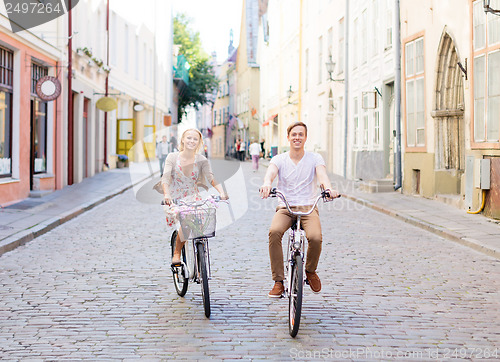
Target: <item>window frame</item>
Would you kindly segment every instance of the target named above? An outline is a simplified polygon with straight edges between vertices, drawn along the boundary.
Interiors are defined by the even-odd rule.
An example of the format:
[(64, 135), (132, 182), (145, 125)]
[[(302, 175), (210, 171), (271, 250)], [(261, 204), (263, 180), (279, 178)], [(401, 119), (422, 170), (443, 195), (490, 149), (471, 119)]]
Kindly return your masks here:
[(484, 129), (483, 140), (476, 141), (476, 121), (475, 92), (476, 86), (475, 81), (470, 82), (471, 89), (470, 94), (471, 109), (470, 134), (471, 134), (470, 141), (471, 149), (500, 149), (500, 124), (499, 129), (498, 140), (488, 140), (488, 103), (489, 99), (488, 88), (488, 79), (489, 57), (493, 54), (500, 52), (500, 41), (489, 45), (489, 29), (491, 17), (497, 16), (491, 14), (482, 12), (481, 15), (485, 17), (484, 22), (484, 45), (476, 49), (474, 39), (475, 35), (474, 10), (474, 4), (479, 3), (482, 8), (482, 0), (470, 0), (470, 14), (471, 44), (470, 48), (471, 68), (472, 79), (476, 81), (475, 74), (475, 61), (484, 55), (484, 77), (483, 81), (484, 93)]
[[(402, 106), (403, 110), (402, 115), (404, 119), (403, 125), (405, 138), (404, 139), (406, 152), (427, 152), (427, 129), (428, 131), (427, 118), (426, 88), (425, 86), (426, 82), (425, 59), (426, 59), (425, 52), (425, 31), (422, 31), (404, 39), (402, 50), (402, 73), (403, 77), (402, 98)], [(416, 93), (417, 80), (419, 80), (423, 78), (424, 85), (423, 104), (424, 122), (423, 126), (424, 134), (424, 144), (417, 144), (417, 118), (414, 122), (415, 126), (415, 145), (408, 145), (408, 116), (407, 111), (408, 107), (407, 98), (407, 85), (410, 80), (415, 83), (415, 97), (414, 101), (416, 107), (417, 101)], [(406, 57), (407, 47), (408, 43), (416, 43), (420, 38), (423, 42), (423, 65), (421, 73), (416, 70), (416, 60), (414, 63), (414, 72), (409, 75), (407, 73), (407, 61)], [(415, 52), (414, 53), (414, 59), (417, 59)], [(417, 113), (415, 108), (415, 110), (415, 116)]]
[(8, 173), (0, 174), (0, 178), (8, 178), (12, 177), (13, 155), (12, 156), (13, 133), (13, 104), (14, 88), (13, 84), (14, 74), (14, 52), (8, 48), (0, 46), (0, 48), (4, 54), (2, 54), (2, 59), (8, 60), (7, 65), (0, 64), (0, 71), (3, 75), (7, 75), (7, 82), (0, 83), (0, 91), (6, 93), (10, 94), (9, 101), (8, 109), (9, 117), (9, 129), (8, 134), (4, 135), (9, 138), (9, 148), (8, 152), (10, 161), (10, 172)]

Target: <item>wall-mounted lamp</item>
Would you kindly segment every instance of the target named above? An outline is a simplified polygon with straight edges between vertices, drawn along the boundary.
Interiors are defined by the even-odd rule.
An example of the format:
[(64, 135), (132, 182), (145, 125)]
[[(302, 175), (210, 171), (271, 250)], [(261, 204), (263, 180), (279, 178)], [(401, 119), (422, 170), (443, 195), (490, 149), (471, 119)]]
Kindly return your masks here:
[(483, 0), (483, 7), (485, 12), (488, 13), (488, 12), (498, 16), (500, 16), (500, 9), (495, 9), (490, 7), (491, 0)]
[(327, 71), (329, 75), (328, 81), (339, 82), (344, 82), (344, 79), (334, 79), (332, 76), (333, 73), (335, 68), (336, 63), (333, 61), (332, 56), (331, 54), (330, 54), (327, 62), (325, 63)]
[(293, 89), (292, 91), (292, 87), (291, 84), (288, 90), (287, 89), (288, 104), (296, 104), (299, 102), (291, 102), (290, 100), (294, 93)]
[(462, 63), (459, 61), (457, 64), (460, 69), (464, 74), (465, 76), (465, 80), (468, 80), (467, 73), (467, 58), (465, 59), (465, 63), (463, 66)]

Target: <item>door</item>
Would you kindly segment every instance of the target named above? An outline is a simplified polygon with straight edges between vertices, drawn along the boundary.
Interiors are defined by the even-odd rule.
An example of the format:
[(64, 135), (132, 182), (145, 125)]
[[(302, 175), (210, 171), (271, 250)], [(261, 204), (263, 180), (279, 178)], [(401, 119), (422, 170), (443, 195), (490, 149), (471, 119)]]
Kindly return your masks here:
[(88, 177), (88, 155), (89, 149), (88, 145), (89, 139), (88, 134), (89, 130), (88, 117), (89, 99), (88, 98), (84, 98), (83, 109), (83, 123), (82, 127), (83, 131), (83, 150), (82, 154), (83, 158), (83, 177), (86, 178)]
[(117, 121), (118, 125), (117, 130), (117, 148), (116, 153), (120, 155), (127, 155), (129, 160), (129, 161), (133, 161), (133, 152), (128, 153), (134, 144), (135, 131), (135, 119), (118, 119)]
[(46, 173), (47, 171), (47, 158), (46, 160), (47, 152), (47, 104), (38, 99), (31, 99), (31, 140), (30, 148), (31, 152), (30, 159), (30, 190), (33, 190), (33, 178), (35, 174)]
[(153, 125), (145, 125), (144, 128), (144, 152), (146, 160), (151, 160), (155, 159), (155, 155), (156, 141), (154, 136), (155, 134), (155, 126)]

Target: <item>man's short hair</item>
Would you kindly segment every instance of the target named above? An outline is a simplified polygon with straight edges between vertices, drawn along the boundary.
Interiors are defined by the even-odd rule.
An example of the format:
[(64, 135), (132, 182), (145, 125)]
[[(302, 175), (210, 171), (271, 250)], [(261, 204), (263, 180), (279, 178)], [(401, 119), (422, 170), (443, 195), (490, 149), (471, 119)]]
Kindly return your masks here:
[(288, 137), (290, 133), (293, 128), (297, 126), (303, 126), (305, 129), (305, 133), (307, 137), (307, 127), (305, 123), (301, 122), (295, 122), (288, 126), (287, 131), (287, 135)]

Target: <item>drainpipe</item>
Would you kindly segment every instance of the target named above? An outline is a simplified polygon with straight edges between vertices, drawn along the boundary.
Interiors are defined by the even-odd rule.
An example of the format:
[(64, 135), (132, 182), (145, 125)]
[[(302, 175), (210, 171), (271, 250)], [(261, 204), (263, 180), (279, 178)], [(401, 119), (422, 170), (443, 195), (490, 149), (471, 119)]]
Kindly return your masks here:
[(300, 4), (299, 33), (299, 73), (298, 96), (298, 116), (297, 120), (300, 122), (302, 119), (301, 115), (302, 111), (302, 75), (303, 53), (303, 30), (302, 32), (303, 26), (303, 0), (300, 0)]
[(348, 99), (349, 93), (348, 89), (349, 81), (349, 0), (345, 0), (345, 17), (344, 21), (345, 25), (345, 53), (344, 70), (345, 74), (344, 79), (345, 92), (344, 97), (344, 153), (343, 177), (347, 179), (347, 160), (348, 146), (347, 148), (348, 140), (348, 106), (349, 102)]
[(395, 0), (395, 42), (395, 115), (396, 145), (395, 173), (396, 181), (394, 186), (394, 190), (399, 190), (402, 186), (402, 168), (401, 145), (401, 44), (400, 21), (400, 0)]
[[(109, 168), (107, 157), (107, 136), (108, 112), (105, 112), (104, 115), (104, 165)], [(107, 60), (106, 63), (109, 70), (109, 0), (107, 0), (106, 15), (106, 25), (107, 47)], [(109, 72), (106, 72), (105, 89), (105, 97), (108, 97), (109, 87)]]
[(72, 83), (72, 11), (72, 7), (71, 0), (68, 0), (68, 42), (68, 165), (67, 170), (68, 174), (67, 185), (73, 185), (73, 106)]

